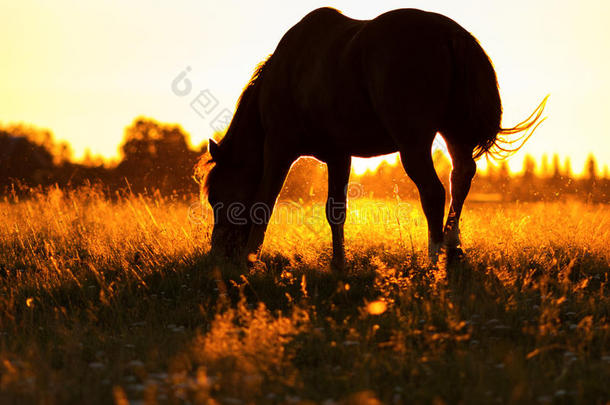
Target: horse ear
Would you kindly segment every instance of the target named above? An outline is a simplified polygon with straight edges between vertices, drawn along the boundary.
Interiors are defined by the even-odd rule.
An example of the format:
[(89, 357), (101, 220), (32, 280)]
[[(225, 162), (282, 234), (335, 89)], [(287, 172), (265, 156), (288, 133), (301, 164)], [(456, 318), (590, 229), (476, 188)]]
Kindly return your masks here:
[(208, 149), (212, 158), (214, 161), (218, 161), (218, 159), (220, 156), (220, 152), (218, 144), (212, 139), (210, 137), (208, 145)]

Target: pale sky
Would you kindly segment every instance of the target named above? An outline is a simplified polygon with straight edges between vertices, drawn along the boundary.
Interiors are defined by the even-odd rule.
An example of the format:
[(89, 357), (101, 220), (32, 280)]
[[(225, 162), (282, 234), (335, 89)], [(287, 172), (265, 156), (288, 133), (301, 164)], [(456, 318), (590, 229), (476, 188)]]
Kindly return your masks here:
[[(579, 2), (535, 0), (493, 1), (416, 0), (410, 1), (246, 1), (142, 0), (122, 1), (6, 0), (0, 3), (0, 40), (2, 55), (0, 70), (0, 123), (26, 122), (52, 130), (56, 138), (68, 141), (79, 158), (87, 148), (108, 158), (116, 156), (125, 128), (137, 115), (146, 115), (161, 121), (181, 124), (196, 144), (211, 136), (213, 115), (225, 108), (232, 110), (255, 65), (273, 51), (282, 35), (308, 12), (320, 6), (333, 6), (353, 18), (367, 19), (394, 8), (413, 7), (442, 13), (454, 19), (477, 37), (495, 65), (504, 106), (504, 126), (511, 126), (528, 116), (547, 93), (551, 94), (545, 114), (548, 118), (523, 149), (508, 162), (517, 171), (526, 152), (538, 157), (545, 153), (571, 157), (574, 172), (580, 172), (587, 155), (593, 152), (601, 166), (610, 164), (610, 142), (607, 121), (610, 116), (610, 1), (588, 0)], [(202, 118), (191, 108), (190, 102), (206, 88), (218, 101), (218, 106), (211, 114)], [(191, 94), (181, 97), (171, 91), (172, 80), (188, 66), (191, 70), (187, 77), (192, 83)]]

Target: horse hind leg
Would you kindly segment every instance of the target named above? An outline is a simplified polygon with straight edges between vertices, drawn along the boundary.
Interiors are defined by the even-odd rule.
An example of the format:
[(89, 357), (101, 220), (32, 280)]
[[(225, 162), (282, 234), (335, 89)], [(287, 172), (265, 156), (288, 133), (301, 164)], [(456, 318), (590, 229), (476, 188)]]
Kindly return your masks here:
[(470, 189), (472, 179), (476, 172), (476, 164), (472, 156), (472, 149), (449, 141), (447, 143), (452, 160), (451, 185), (451, 200), (450, 209), (444, 229), (443, 238), (443, 243), (447, 250), (448, 257), (452, 257), (461, 254), (461, 245), (459, 225), (460, 217), (465, 199)]
[(408, 176), (413, 180), (419, 191), (422, 208), (426, 217), (428, 225), (428, 254), (431, 261), (436, 264), (443, 240), (443, 221), (444, 215), (445, 193), (444, 187), (438, 177), (434, 167), (431, 152), (431, 146), (436, 132), (432, 131), (428, 134), (421, 134), (425, 136), (417, 138), (417, 134), (412, 134), (413, 138), (421, 140), (425, 139), (429, 141), (419, 143), (416, 145), (405, 145), (400, 148), (400, 155), (403, 166)]

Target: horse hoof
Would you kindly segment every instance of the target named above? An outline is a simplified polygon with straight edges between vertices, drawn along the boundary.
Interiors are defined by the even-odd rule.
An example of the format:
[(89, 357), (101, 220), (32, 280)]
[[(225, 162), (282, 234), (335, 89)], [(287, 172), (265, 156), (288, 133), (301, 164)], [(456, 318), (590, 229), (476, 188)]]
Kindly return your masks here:
[(463, 261), (465, 255), (462, 249), (458, 247), (447, 247), (446, 250), (446, 254), (447, 262), (450, 263), (455, 263)]
[(268, 270), (267, 266), (264, 262), (260, 260), (252, 261), (249, 260), (247, 263), (247, 267), (250, 273), (266, 272)]
[(442, 248), (442, 243), (433, 242), (429, 237), (428, 246), (428, 257), (430, 262), (434, 267), (438, 263), (439, 257), (440, 252), (441, 254)]
[(333, 272), (340, 273), (344, 273), (346, 269), (345, 261), (337, 260), (331, 260), (330, 265), (331, 271)]

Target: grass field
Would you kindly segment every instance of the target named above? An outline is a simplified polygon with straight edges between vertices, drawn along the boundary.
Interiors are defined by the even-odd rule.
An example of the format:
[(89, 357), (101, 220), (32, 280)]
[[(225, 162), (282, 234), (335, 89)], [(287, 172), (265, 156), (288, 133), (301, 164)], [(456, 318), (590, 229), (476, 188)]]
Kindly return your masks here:
[(392, 403), (608, 403), (610, 396), (610, 214), (608, 207), (577, 203), (529, 204), (467, 204), (461, 227), (467, 260), (455, 266), (430, 266), (425, 255), (426, 227), (417, 204), (352, 200), (346, 233), (349, 270), (344, 276), (329, 273), (330, 235), (319, 207), (292, 206), (291, 216), (276, 215), (266, 238), (264, 259), (267, 269), (243, 275), (206, 257), (211, 228), (205, 212), (199, 210), (196, 202), (150, 197), (127, 196), (111, 203), (92, 190), (64, 193), (56, 189), (22, 201), (7, 197), (0, 205), (0, 403), (285, 403), (361, 404)]

